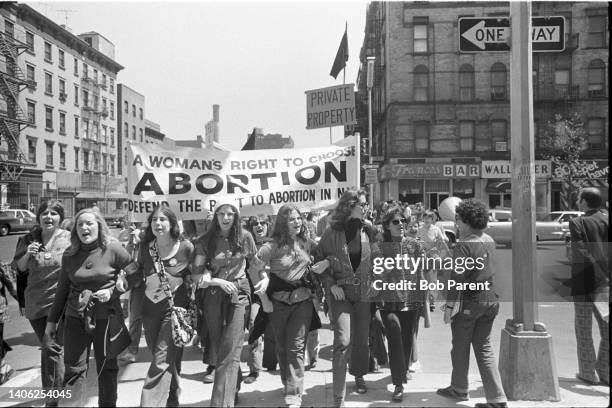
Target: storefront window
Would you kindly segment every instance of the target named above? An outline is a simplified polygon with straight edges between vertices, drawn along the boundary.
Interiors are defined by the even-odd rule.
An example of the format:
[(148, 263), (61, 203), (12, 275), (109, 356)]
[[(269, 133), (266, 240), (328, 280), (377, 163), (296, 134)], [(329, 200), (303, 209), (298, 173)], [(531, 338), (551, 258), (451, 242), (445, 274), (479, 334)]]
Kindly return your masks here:
[(511, 208), (512, 206), (511, 198), (511, 194), (493, 193), (489, 193), (489, 208), (492, 209), (499, 207), (502, 208)]
[(453, 180), (453, 196), (455, 196), (463, 199), (472, 198), (475, 196), (474, 181), (469, 179), (465, 180), (459, 179)]
[(419, 202), (423, 202), (423, 180), (415, 179), (411, 180), (405, 179), (399, 179), (398, 182), (398, 187), (399, 195), (398, 200), (409, 204), (415, 204)]

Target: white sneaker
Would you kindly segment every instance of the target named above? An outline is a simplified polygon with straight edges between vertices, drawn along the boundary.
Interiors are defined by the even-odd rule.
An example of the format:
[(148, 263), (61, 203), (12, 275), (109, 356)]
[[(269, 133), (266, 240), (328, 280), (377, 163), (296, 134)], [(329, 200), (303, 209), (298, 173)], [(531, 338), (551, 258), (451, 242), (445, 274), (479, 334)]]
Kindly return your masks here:
[(421, 368), (419, 360), (415, 362), (411, 363), (409, 367), (409, 371), (410, 373), (414, 373)]

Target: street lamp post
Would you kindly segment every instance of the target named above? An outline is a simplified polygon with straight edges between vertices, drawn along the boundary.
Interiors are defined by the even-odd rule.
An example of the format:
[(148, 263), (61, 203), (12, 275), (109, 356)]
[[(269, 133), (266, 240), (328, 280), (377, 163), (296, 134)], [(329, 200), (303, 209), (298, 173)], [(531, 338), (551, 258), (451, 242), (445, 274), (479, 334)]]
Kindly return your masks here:
[[(372, 121), (372, 91), (374, 76), (374, 71), (375, 57), (371, 56), (367, 58), (367, 80), (366, 80), (368, 95), (368, 162), (371, 166), (373, 164), (372, 157), (372, 134), (373, 130)], [(373, 205), (373, 184), (369, 184), (369, 206), (372, 211)]]

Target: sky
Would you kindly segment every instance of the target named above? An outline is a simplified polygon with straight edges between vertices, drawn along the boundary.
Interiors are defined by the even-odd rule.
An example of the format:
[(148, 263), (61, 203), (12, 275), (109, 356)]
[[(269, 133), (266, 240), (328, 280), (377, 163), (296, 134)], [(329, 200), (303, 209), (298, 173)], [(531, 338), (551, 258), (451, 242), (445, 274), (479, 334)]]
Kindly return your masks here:
[[(306, 130), (306, 96), (304, 91), (342, 84), (342, 72), (335, 81), (329, 73), (347, 23), (348, 27), (349, 58), (346, 69), (346, 83), (356, 83), (359, 66), (359, 53), (363, 42), (367, 2), (327, 2), (319, 1), (297, 2), (89, 2), (27, 2), (29, 5), (59, 24), (67, 23), (74, 35), (95, 30), (115, 45), (115, 60), (124, 67), (117, 80), (145, 96), (145, 118), (159, 124), (163, 133), (175, 140), (195, 139), (198, 134), (204, 135), (205, 123), (212, 119), (212, 104), (220, 104), (220, 143), (232, 150), (239, 150), (254, 127), (262, 127), (265, 133), (277, 133), (292, 137), (297, 148), (329, 145), (330, 129)], [(343, 127), (334, 127), (331, 134), (334, 142), (343, 138)]]

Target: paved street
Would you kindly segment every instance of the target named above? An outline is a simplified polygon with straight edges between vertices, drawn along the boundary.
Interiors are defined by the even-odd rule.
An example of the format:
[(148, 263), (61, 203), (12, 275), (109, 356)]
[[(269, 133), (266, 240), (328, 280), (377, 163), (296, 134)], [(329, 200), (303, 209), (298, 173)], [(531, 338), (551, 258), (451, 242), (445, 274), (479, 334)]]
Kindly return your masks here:
[[(562, 299), (570, 292), (561, 282), (569, 277), (569, 266), (565, 259), (565, 249), (562, 243), (540, 243), (538, 247), (538, 292), (543, 300), (539, 305), (539, 320), (544, 323), (553, 339), (554, 353), (562, 400), (558, 402), (540, 402), (538, 406), (609, 406), (609, 387), (587, 386), (574, 379), (577, 369), (572, 306)], [(442, 323), (442, 314), (438, 310), (432, 314), (432, 327), (419, 331), (419, 358), (422, 368), (407, 385), (403, 406), (472, 406), (477, 402), (484, 402), (484, 395), (476, 364), (473, 356), (470, 371), (471, 401), (463, 403), (457, 403), (435, 395), (436, 388), (448, 385), (450, 378), (450, 328)], [(17, 406), (41, 405), (40, 401), (7, 401), (7, 387), (37, 387), (40, 383), (39, 347), (28, 322), (19, 316), (15, 300), (9, 299), (10, 322), (5, 325), (5, 338), (14, 350), (8, 354), (8, 361), (17, 371), (14, 377), (0, 389), (0, 406)], [(321, 345), (320, 362), (316, 369), (306, 373), (304, 406), (324, 406), (332, 404), (331, 348), (332, 336), (328, 324), (320, 332)], [(181, 406), (208, 406), (212, 385), (201, 383), (204, 369), (198, 348), (187, 348), (183, 364)], [(390, 402), (390, 371), (385, 365), (380, 373), (366, 375), (369, 391), (364, 395), (354, 394), (352, 378), (348, 378), (347, 406), (360, 406), (401, 405)], [(256, 383), (242, 386), (239, 406), (278, 406), (282, 404), (279, 374), (264, 372)], [(118, 405), (123, 406), (138, 405), (142, 383), (150, 358), (143, 337), (138, 362), (120, 370), (119, 398)], [(511, 298), (511, 249), (498, 248), (497, 287), (502, 300)], [(505, 322), (512, 314), (512, 303), (503, 301), (493, 332), (494, 349), (499, 352), (500, 334)], [(0, 257), (7, 260), (11, 257), (18, 235), (0, 238)], [(90, 394), (88, 406), (96, 406), (96, 392), (95, 371), (90, 370), (89, 386)], [(533, 406), (535, 402), (521, 401), (510, 401), (509, 406)], [(247, 366), (243, 362), (242, 369), (246, 374)], [(598, 333), (594, 332), (595, 340), (599, 341)]]

